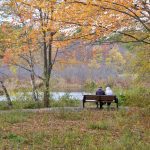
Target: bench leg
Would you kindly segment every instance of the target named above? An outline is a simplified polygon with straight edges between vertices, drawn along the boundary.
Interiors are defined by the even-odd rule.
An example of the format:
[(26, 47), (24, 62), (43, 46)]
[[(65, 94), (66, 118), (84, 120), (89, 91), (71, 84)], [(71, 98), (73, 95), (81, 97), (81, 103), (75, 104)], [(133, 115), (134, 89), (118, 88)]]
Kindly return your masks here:
[(84, 105), (85, 101), (83, 99), (83, 108), (85, 107), (85, 103)]
[(118, 111), (119, 106), (117, 101), (116, 106)]
[(96, 102), (97, 107), (98, 109), (98, 102)]
[(100, 109), (103, 109), (103, 102), (100, 102)]
[(115, 101), (117, 109), (118, 109), (119, 104), (118, 103), (118, 99), (115, 95)]

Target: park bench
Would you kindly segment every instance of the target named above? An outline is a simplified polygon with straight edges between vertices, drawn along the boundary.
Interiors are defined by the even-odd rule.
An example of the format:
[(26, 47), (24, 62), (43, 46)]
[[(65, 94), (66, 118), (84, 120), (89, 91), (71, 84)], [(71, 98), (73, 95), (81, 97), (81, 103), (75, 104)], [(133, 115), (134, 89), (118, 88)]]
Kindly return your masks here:
[[(84, 95), (83, 98), (83, 109), (85, 106), (85, 102), (92, 102), (96, 103), (98, 109), (98, 104), (99, 102), (110, 103), (115, 102), (115, 97), (117, 96), (103, 95)], [(117, 110), (118, 108), (118, 101), (116, 104)]]

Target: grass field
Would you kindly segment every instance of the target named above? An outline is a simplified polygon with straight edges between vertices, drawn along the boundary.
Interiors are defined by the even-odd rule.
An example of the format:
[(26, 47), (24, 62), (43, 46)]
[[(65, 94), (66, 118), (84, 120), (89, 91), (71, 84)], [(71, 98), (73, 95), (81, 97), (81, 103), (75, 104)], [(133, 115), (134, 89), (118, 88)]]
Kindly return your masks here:
[(150, 142), (150, 119), (149, 115), (150, 113), (149, 109), (130, 108), (128, 111), (124, 110), (115, 111), (117, 110), (110, 110), (86, 109), (82, 111), (78, 112), (67, 112), (63, 109), (59, 112), (46, 112), (32, 113), (22, 112), (0, 113), (0, 149), (4, 150), (11, 149), (44, 150), (108, 150), (148, 150), (150, 147), (149, 140)]

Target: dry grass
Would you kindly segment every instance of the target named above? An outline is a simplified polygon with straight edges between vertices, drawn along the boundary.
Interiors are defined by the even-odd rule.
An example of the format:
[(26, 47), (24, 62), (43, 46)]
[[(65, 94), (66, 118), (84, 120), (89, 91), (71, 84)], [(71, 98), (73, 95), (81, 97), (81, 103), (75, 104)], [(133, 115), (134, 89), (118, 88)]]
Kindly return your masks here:
[(149, 149), (150, 145), (149, 143), (150, 139), (150, 124), (149, 109), (137, 109), (135, 108), (128, 111), (123, 110), (117, 111), (98, 110), (92, 109), (79, 112), (65, 112), (63, 109), (61, 112), (49, 113), (24, 113), (0, 114), (0, 149), (14, 149), (21, 148), (19, 149), (52, 150), (58, 149), (61, 150), (98, 150), (105, 149), (109, 150), (113, 149), (117, 150), (124, 149), (133, 149), (137, 150), (140, 149), (145, 150)]

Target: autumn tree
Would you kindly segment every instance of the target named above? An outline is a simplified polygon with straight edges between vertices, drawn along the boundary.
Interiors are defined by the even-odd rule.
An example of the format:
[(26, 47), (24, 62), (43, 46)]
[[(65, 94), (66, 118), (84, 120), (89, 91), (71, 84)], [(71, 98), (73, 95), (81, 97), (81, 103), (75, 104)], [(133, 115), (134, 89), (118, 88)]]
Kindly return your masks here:
[[(8, 106), (9, 107), (11, 108), (12, 106), (12, 102), (8, 91), (6, 85), (5, 87), (4, 80), (9, 77), (8, 76), (6, 73), (2, 72), (0, 72), (0, 84), (5, 94), (7, 100)], [(3, 56), (4, 58), (5, 46), (3, 45), (3, 41), (2, 41), (6, 35), (5, 34), (4, 35), (2, 31), (3, 29), (1, 25), (0, 28), (0, 65), (1, 67)]]
[[(22, 46), (24, 50), (30, 50), (32, 49), (28, 47), (29, 45), (24, 46), (24, 45), (27, 41), (24, 40), (25, 35), (27, 31), (31, 30), (30, 35), (30, 41), (29, 42), (32, 40), (37, 43), (35, 44), (32, 43), (32, 47), (36, 45), (37, 46), (42, 50), (43, 62), (43, 75), (42, 79), (44, 84), (44, 106), (48, 107), (49, 105), (49, 82), (53, 64), (55, 57), (55, 55), (53, 60), (52, 57), (52, 48), (54, 45), (58, 47), (61, 45), (60, 32), (60, 28), (61, 30), (64, 23), (64, 22), (58, 20), (57, 23), (55, 19), (55, 18), (59, 18), (57, 13), (59, 10), (59, 6), (61, 3), (54, 0), (55, 1), (46, 1), (48, 0), (42, 1), (34, 0), (30, 1), (22, 0), (12, 0), (14, 1), (9, 1), (5, 3), (4, 2), (4, 6), (8, 7), (13, 17), (12, 23), (15, 24), (17, 23), (21, 28), (22, 32), (20, 35), (20, 37), (17, 41), (20, 43), (22, 42), (21, 46)], [(21, 48), (17, 47), (18, 51), (18, 55), (22, 52)], [(57, 41), (60, 41), (59, 46), (57, 42)], [(15, 51), (13, 49), (14, 53), (16, 51), (16, 47), (15, 46)], [(9, 54), (9, 50), (7, 50), (7, 54)], [(23, 26), (22, 22), (24, 22)], [(57, 49), (56, 52), (57, 54)]]
[[(22, 28), (19, 26), (15, 25), (13, 26), (7, 23), (4, 23), (0, 26), (2, 26), (2, 29), (3, 35), (7, 35), (2, 38), (1, 43), (3, 46), (2, 50), (4, 51), (4, 55), (3, 59), (4, 63), (7, 63), (10, 68), (14, 68), (13, 69), (16, 74), (17, 68), (21, 68), (29, 72), (30, 74), (31, 83), (32, 87), (32, 96), (35, 101), (38, 101), (38, 95), (35, 81), (35, 77), (41, 78), (40, 77), (40, 76), (36, 74), (34, 70), (35, 60), (34, 55), (35, 51), (37, 48), (34, 41), (32, 40), (30, 36), (31, 34), (30, 30), (28, 31), (29, 30), (22, 31)], [(24, 25), (24, 22), (22, 22), (22, 25)]]
[[(8, 7), (10, 12), (9, 13), (13, 16), (12, 20), (12, 24), (18, 24), (21, 28), (22, 33), (19, 35), (19, 39), (16, 41), (21, 45), (21, 49), (19, 46), (10, 49), (19, 54), (22, 53), (22, 49), (27, 50), (28, 49), (32, 49), (27, 46), (23, 46), (27, 41), (24, 40), (27, 31), (31, 30), (30, 39), (32, 39), (36, 44), (31, 45), (33, 46), (37, 45), (42, 51), (43, 59), (43, 77), (42, 77), (44, 85), (44, 106), (48, 107), (49, 105), (49, 85), (50, 77), (54, 60), (53, 58), (52, 60), (52, 49), (54, 49), (54, 47), (59, 47), (65, 44), (70, 40), (76, 39), (80, 37), (85, 38), (89, 36), (93, 36), (93, 33), (91, 31), (92, 27), (88, 25), (89, 27), (88, 29), (87, 26), (83, 28), (81, 27), (84, 25), (85, 21), (85, 17), (87, 18), (89, 14), (87, 16), (86, 14), (90, 8), (90, 7), (82, 14), (84, 14), (81, 19), (84, 19), (81, 23), (78, 17), (78, 15), (83, 8), (82, 8), (77, 4), (69, 6), (71, 4), (70, 3), (63, 2), (51, 1), (44, 0), (46, 1), (33, 0), (29, 1), (23, 0), (14, 0), (4, 3), (4, 6)], [(73, 11), (68, 10), (68, 6), (72, 8), (77, 12), (74, 14), (70, 13)], [(10, 54), (8, 49), (6, 54)], [(76, 20), (72, 20), (73, 17)], [(25, 23), (22, 25), (23, 21)], [(13, 34), (16, 35), (16, 33)]]
[(134, 75), (135, 79), (140, 83), (145, 84), (149, 86), (149, 82), (148, 82), (150, 75), (149, 76), (150, 70), (150, 64), (149, 66), (150, 60), (149, 61), (150, 56), (149, 45), (143, 44), (137, 44), (129, 43), (124, 45), (129, 49), (129, 51), (126, 57), (128, 58), (128, 64), (126, 65), (127, 69), (127, 72), (133, 75)]
[[(56, 49), (68, 44), (68, 42), (78, 39), (83, 39), (87, 41), (97, 41), (103, 37), (109, 37), (113, 33), (122, 33), (121, 29), (128, 29), (132, 27), (135, 23), (137, 21), (142, 24), (145, 30), (149, 32), (148, 25), (140, 19), (133, 16), (140, 16), (143, 12), (141, 7), (142, 3), (139, 3), (134, 10), (136, 11), (133, 13), (133, 0), (128, 0), (128, 2), (114, 0), (113, 3), (111, 0), (105, 1), (98, 1), (100, 0), (92, 1), (83, 1), (71, 0), (61, 1), (51, 0), (53, 1), (45, 0), (33, 0), (29, 1), (25, 0), (11, 0), (4, 3), (5, 7), (9, 8), (9, 14), (11, 14), (12, 19), (11, 24), (17, 24), (21, 27), (22, 33), (19, 37), (23, 40), (27, 31), (31, 30), (30, 39), (34, 40), (34, 45), (38, 46), (38, 49), (42, 51), (43, 63), (43, 75), (42, 79), (44, 84), (44, 106), (49, 107), (49, 83), (53, 64), (56, 57), (52, 55), (54, 49), (57, 55)], [(147, 32), (143, 40), (147, 42), (148, 37)], [(25, 25), (21, 25), (23, 21)], [(21, 53), (20, 48), (18, 52)], [(126, 35), (129, 33), (124, 32)], [(133, 35), (127, 35), (131, 37)], [(29, 47), (24, 49), (30, 49)], [(121, 12), (124, 11), (126, 13)]]
[[(84, 25), (88, 28), (92, 27), (91, 29), (91, 33), (95, 33), (99, 38), (103, 37), (103, 41), (107, 42), (108, 38), (112, 36), (114, 34), (118, 34), (123, 35), (128, 37), (128, 40), (124, 41), (113, 41), (116, 42), (142, 42), (146, 44), (150, 44), (150, 32), (149, 19), (150, 15), (149, 13), (150, 7), (149, 0), (125, 0), (127, 1), (121, 0), (102, 0), (104, 1), (96, 0), (85, 1), (75, 0), (68, 0), (66, 1), (72, 5), (77, 5), (77, 6), (73, 8), (77, 8), (83, 12), (81, 16), (80, 14), (80, 21), (77, 25), (81, 25), (83, 20), (84, 20)], [(139, 34), (135, 34), (138, 32), (141, 32), (139, 37)], [(74, 14), (76, 10), (72, 12)], [(99, 36), (102, 34), (103, 34), (103, 36)], [(82, 18), (83, 15), (84, 19)]]

